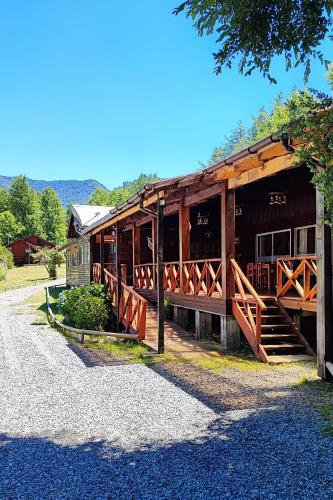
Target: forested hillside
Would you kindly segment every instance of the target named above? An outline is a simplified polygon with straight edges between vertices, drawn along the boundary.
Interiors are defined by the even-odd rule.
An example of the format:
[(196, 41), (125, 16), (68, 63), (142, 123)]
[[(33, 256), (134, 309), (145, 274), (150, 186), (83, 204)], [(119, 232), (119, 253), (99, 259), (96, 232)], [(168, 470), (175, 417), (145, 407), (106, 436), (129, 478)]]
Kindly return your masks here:
[(37, 235), (43, 237), (49, 241), (59, 244), (64, 243), (66, 239), (66, 231), (67, 221), (66, 212), (57, 194), (52, 188), (48, 187), (39, 193), (29, 185), (28, 179), (24, 176), (17, 176), (6, 189), (0, 189), (0, 244), (6, 245), (11, 242), (17, 239), (26, 237), (30, 235)]
[(103, 188), (98, 188), (92, 195), (88, 201), (92, 205), (117, 206), (139, 191), (147, 184), (153, 183), (160, 180), (156, 173), (152, 174), (145, 174), (141, 173), (138, 178), (132, 181), (126, 181), (120, 186), (110, 191), (108, 191)]
[[(42, 192), (49, 187), (55, 191), (59, 197), (64, 207), (66, 207), (71, 203), (86, 204), (91, 196), (97, 188), (101, 188), (107, 192), (109, 191), (106, 187), (97, 181), (92, 179), (80, 181), (78, 180), (56, 180), (50, 181), (27, 179), (30, 186), (38, 192)], [(0, 176), (0, 188), (6, 188), (8, 189), (14, 177)]]

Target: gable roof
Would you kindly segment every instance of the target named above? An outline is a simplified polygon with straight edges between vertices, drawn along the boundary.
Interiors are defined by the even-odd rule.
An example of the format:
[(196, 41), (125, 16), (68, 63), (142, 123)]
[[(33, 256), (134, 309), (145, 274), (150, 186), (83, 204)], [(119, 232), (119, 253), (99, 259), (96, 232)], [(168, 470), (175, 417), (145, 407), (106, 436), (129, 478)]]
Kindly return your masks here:
[(42, 237), (37, 235), (29, 235), (29, 236), (25, 238), (21, 238), (12, 242), (7, 245), (7, 247), (9, 247), (17, 243), (22, 241), (23, 242), (30, 246), (37, 248), (38, 246), (37, 244), (37, 246), (29, 241), (29, 239), (33, 238), (37, 238), (41, 241), (45, 243), (45, 245), (53, 246), (54, 248), (55, 244), (46, 240)]
[(74, 219), (73, 223), (76, 230), (79, 233), (88, 228), (92, 225), (99, 222), (103, 218), (110, 213), (110, 211), (115, 207), (107, 206), (85, 205), (72, 205), (72, 214)]

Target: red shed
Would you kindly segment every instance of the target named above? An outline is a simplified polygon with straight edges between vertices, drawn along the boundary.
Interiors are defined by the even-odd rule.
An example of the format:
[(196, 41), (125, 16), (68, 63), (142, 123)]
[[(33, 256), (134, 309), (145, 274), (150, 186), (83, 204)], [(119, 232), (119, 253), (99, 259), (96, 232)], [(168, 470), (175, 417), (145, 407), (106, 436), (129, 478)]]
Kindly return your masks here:
[(32, 264), (33, 262), (31, 255), (37, 252), (39, 248), (44, 247), (50, 248), (54, 248), (55, 244), (47, 241), (41, 237), (34, 235), (32, 235), (22, 239), (10, 243), (7, 247), (13, 252), (15, 265)]

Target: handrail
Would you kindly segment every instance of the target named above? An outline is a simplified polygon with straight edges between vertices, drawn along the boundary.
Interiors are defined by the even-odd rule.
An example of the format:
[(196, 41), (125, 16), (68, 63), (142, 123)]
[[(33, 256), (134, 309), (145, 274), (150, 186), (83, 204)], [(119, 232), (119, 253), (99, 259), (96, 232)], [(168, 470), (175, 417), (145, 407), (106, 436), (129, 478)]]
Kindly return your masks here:
[[(138, 340), (143, 340), (145, 336), (146, 323), (147, 301), (131, 287), (122, 282), (121, 285), (121, 296), (119, 302), (119, 318), (126, 330), (126, 332), (133, 331), (137, 332), (138, 336)], [(110, 273), (107, 269), (104, 269), (105, 282), (109, 289), (111, 302), (114, 307), (118, 307), (117, 292), (117, 285), (118, 281), (116, 277)]]
[[(199, 263), (212, 262), (221, 262), (221, 259), (219, 258), (213, 258), (209, 259), (201, 259), (197, 260), (193, 259), (192, 260), (182, 261), (183, 264)], [(152, 266), (157, 264), (155, 263), (149, 262), (151, 263), (138, 264), (134, 266), (134, 268), (138, 268), (144, 266)], [(170, 261), (162, 263), (165, 265), (176, 264), (180, 264), (180, 261), (178, 260), (174, 261)]]
[[(235, 295), (232, 301), (232, 307), (233, 313), (238, 323), (250, 344), (255, 354), (260, 360), (263, 355), (261, 348), (262, 312), (267, 309), (266, 305), (251, 284), (235, 260), (236, 259), (230, 259), (232, 270), (234, 277), (236, 286), (238, 289), (239, 295)], [(253, 311), (253, 306), (255, 306), (255, 311)]]
[[(240, 279), (244, 284), (248, 290), (250, 294), (258, 304), (261, 309), (262, 310), (266, 310), (267, 308), (263, 301), (254, 288), (239, 266), (235, 259), (230, 259), (230, 261), (232, 265), (233, 270), (235, 270), (238, 274), (240, 278)], [(243, 299), (246, 298), (245, 293), (243, 286), (241, 286), (241, 290), (238, 291), (241, 293)], [(238, 284), (238, 287), (240, 283), (238, 283), (236, 279), (237, 286)], [(242, 294), (243, 291), (244, 297)]]

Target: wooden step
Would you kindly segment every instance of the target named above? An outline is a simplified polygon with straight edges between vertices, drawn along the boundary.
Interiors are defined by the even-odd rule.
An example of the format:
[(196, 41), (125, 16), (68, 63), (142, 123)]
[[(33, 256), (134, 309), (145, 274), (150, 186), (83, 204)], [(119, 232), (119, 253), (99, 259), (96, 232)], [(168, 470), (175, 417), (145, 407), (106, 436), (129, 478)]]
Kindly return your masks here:
[(262, 340), (277, 339), (298, 338), (297, 337), (299, 336), (297, 334), (289, 333), (276, 333), (272, 334), (262, 334), (261, 337)]
[(263, 345), (262, 343), (263, 348), (267, 351), (268, 350), (280, 350), (297, 348), (300, 349), (300, 348), (304, 348), (303, 344), (284, 343), (280, 344), (271, 344)]
[(303, 361), (313, 361), (314, 357), (304, 354), (287, 354), (283, 355), (279, 354), (281, 355), (271, 355), (267, 356), (268, 362), (269, 364), (274, 365), (285, 363), (293, 363)]
[(268, 329), (285, 328), (289, 328), (292, 326), (289, 324), (279, 323), (281, 324), (267, 324), (261, 325), (261, 329)]

